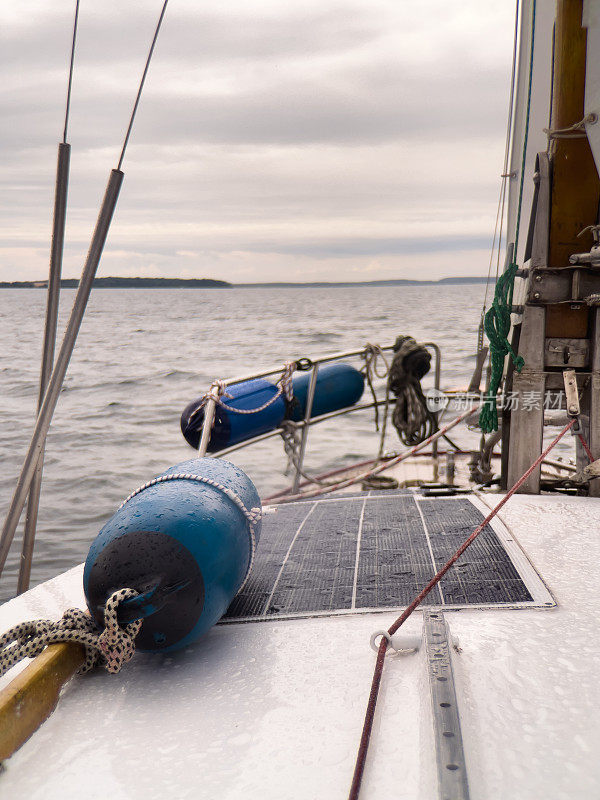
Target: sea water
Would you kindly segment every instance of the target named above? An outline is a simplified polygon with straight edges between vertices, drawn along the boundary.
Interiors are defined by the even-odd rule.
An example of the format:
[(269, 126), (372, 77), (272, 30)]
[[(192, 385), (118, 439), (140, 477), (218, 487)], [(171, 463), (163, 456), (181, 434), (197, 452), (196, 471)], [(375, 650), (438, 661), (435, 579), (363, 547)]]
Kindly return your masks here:
[[(442, 387), (466, 387), (473, 369), (478, 326), (485, 287), (481, 283), (456, 286), (188, 289), (94, 289), (48, 436), (32, 580), (32, 586), (82, 561), (93, 538), (130, 492), (171, 465), (195, 455), (180, 433), (179, 417), (186, 403), (205, 392), (213, 379), (244, 375), (293, 359), (361, 348), (367, 342), (390, 345), (400, 333), (435, 342), (442, 348)], [(4, 519), (31, 436), (37, 402), (46, 295), (42, 289), (6, 289), (0, 293), (0, 519)], [(305, 465), (308, 471), (319, 472), (374, 456), (379, 448), (372, 409), (311, 428)], [(287, 461), (279, 436), (228, 456), (248, 473), (263, 497), (290, 484), (291, 475), (284, 476)], [(22, 534), (19, 530), (0, 584), (0, 601), (14, 595)], [(60, 341), (76, 291), (64, 289), (61, 296)], [(451, 435), (464, 446), (474, 446), (478, 436), (463, 429)], [(386, 444), (387, 449), (399, 449), (398, 437), (390, 424)], [(423, 384), (432, 385), (433, 369)]]

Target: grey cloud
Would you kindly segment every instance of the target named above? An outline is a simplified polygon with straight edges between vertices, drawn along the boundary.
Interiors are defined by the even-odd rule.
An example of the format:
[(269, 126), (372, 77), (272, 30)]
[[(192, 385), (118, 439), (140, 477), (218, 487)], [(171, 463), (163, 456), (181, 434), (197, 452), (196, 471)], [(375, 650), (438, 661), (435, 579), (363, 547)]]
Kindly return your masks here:
[[(453, 7), (434, 0), (428, 6), (439, 23), (427, 32), (432, 46), (422, 48), (423, 24), (405, 5), (379, 0), (264, 5), (260, 3), (207, 7), (182, 1), (169, 7), (124, 166), (127, 175), (110, 239), (133, 254), (170, 256), (181, 247), (203, 251), (207, 260), (234, 250), (319, 260), (340, 257), (474, 250), (489, 245), (480, 234), (488, 214), (492, 223), (508, 86), (508, 57), (497, 56), (491, 38), (485, 54), (470, 30), (453, 24)], [(0, 23), (0, 102), (4, 111), (0, 125), (0, 200), (4, 247), (47, 247), (57, 142), (61, 134), (73, 3), (57, 1), (50, 6), (38, 4), (15, 25)], [(68, 254), (84, 247), (110, 168), (115, 163), (160, 3), (103, 2), (82, 5), (69, 138), (73, 145), (68, 228)], [(441, 208), (454, 236), (412, 237), (423, 221), (435, 224)], [(214, 235), (194, 227), (206, 220), (227, 229)], [(494, 37), (484, 24), (490, 12), (482, 9), (479, 31)], [(325, 230), (330, 220), (331, 232), (314, 235), (317, 217)], [(143, 225), (161, 227), (148, 242)], [(451, 163), (443, 164), (438, 152), (451, 153)], [(3, 0), (16, 9), (18, 0)]]

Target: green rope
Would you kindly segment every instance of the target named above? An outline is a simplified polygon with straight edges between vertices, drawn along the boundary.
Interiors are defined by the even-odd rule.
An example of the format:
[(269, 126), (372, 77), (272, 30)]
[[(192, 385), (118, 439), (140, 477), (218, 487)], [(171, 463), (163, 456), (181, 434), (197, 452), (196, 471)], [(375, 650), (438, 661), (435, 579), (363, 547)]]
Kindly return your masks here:
[[(484, 319), (484, 329), (490, 343), (490, 383), (479, 418), (480, 429), (486, 434), (499, 429), (496, 397), (503, 375), (505, 358), (509, 353), (517, 372), (521, 372), (525, 362), (522, 356), (515, 354), (508, 340), (511, 323), (511, 314), (515, 274), (518, 268), (516, 263), (512, 263), (504, 272), (496, 284), (494, 300)], [(532, 87), (536, 10), (536, 0), (533, 1), (532, 8), (531, 40), (526, 118), (523, 145), (519, 194), (514, 249), (514, 257), (517, 258), (520, 223), (529, 128)]]
[(498, 429), (498, 416), (496, 402), (496, 395), (503, 376), (505, 356), (509, 353), (515, 368), (519, 373), (524, 365), (524, 358), (515, 354), (507, 338), (510, 331), (512, 298), (515, 274), (518, 267), (513, 263), (499, 278), (496, 287), (495, 296), (491, 307), (486, 314), (484, 323), (485, 331), (490, 343), (490, 363), (491, 371), (489, 389), (484, 399), (484, 403), (480, 413), (479, 422), (481, 429), (487, 433)]

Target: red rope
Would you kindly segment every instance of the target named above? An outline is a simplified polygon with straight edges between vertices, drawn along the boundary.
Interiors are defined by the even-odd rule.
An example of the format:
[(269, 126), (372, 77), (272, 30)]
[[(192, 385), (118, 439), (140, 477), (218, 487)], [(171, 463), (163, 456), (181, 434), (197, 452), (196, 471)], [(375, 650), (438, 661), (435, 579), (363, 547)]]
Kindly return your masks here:
[[(390, 636), (395, 633), (471, 544), (476, 539), (486, 526), (510, 498), (523, 484), (575, 422), (573, 418), (506, 494), (485, 519), (459, 548), (449, 560), (436, 574), (420, 593), (390, 627), (387, 632)], [(374, 673), (352, 782), (348, 800), (357, 800), (360, 790), (372, 728), (387, 646), (386, 638), (382, 637), (378, 650)]]
[(279, 497), (277, 501), (279, 504), (306, 499), (330, 493), (354, 484), (380, 473), (402, 462), (441, 437), (458, 424), (476, 411), (480, 404), (475, 404), (449, 423), (409, 450), (383, 463), (368, 471), (323, 488), (312, 490), (307, 492)]
[(578, 433), (578, 437), (589, 459), (590, 463), (594, 462), (594, 458), (590, 449), (583, 435)]

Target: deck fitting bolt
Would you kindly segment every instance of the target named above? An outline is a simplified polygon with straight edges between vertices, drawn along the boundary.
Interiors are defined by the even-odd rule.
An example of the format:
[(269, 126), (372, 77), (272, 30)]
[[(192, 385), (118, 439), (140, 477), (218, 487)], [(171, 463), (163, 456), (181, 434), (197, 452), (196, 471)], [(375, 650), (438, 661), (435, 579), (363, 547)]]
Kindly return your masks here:
[(539, 300), (541, 296), (539, 292), (535, 292), (533, 296), (535, 300)]

